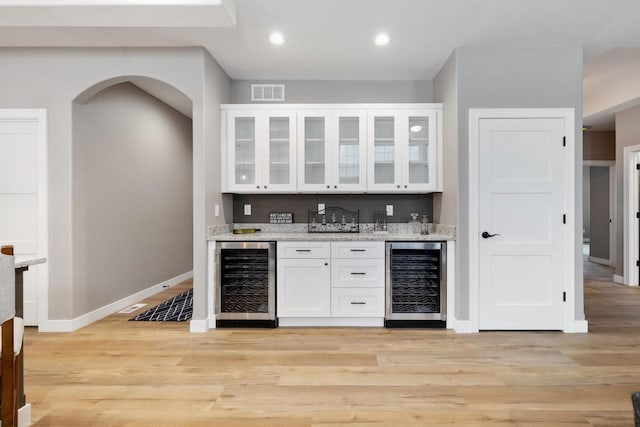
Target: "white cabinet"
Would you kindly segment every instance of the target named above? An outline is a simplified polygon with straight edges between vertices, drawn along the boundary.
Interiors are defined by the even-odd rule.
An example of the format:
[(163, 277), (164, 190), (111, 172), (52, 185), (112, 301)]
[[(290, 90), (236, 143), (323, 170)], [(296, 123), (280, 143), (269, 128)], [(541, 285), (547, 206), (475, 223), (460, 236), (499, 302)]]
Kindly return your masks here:
[(332, 316), (349, 317), (374, 317), (383, 318), (385, 311), (384, 289), (385, 281), (385, 247), (384, 242), (332, 242), (331, 246), (332, 258), (331, 270), (332, 274), (331, 309)]
[(384, 296), (384, 261), (385, 253), (384, 242), (277, 242), (277, 316), (282, 326), (379, 326), (383, 324), (385, 303)]
[(282, 105), (226, 104), (222, 106), (223, 122), (222, 184), (223, 192), (244, 193), (391, 193), (397, 192), (418, 193), (442, 191), (442, 104), (288, 104)]
[(277, 318), (283, 318), (294, 317), (298, 318), (321, 317), (329, 317), (331, 313), (331, 289), (330, 285), (331, 277), (329, 261), (330, 244), (326, 242), (277, 242)]
[(372, 192), (408, 192), (412, 193), (441, 191), (441, 161), (442, 151), (440, 133), (440, 111), (435, 109), (413, 110), (394, 109), (388, 110), (372, 110), (368, 111), (368, 168), (367, 191)]
[(223, 119), (226, 124), (226, 162), (222, 161), (223, 171), (223, 191), (227, 192), (248, 193), (267, 193), (290, 192), (296, 191), (297, 187), (296, 178), (296, 112), (287, 110), (271, 111), (248, 110), (250, 111), (226, 111)]
[(303, 192), (364, 192), (366, 188), (366, 110), (298, 110), (298, 130), (299, 152), (298, 175), (299, 190)]

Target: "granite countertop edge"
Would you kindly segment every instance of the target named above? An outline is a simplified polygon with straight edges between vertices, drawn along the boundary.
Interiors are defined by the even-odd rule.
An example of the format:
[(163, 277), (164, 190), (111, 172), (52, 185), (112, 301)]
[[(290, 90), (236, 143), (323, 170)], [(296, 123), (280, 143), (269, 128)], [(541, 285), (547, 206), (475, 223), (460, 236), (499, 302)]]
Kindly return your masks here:
[(46, 258), (32, 258), (34, 259), (30, 259), (22, 260), (24, 259), (16, 260), (15, 263), (15, 269), (24, 268), (36, 265), (45, 263), (46, 262)]
[(249, 234), (241, 234), (225, 233), (209, 236), (207, 240), (216, 241), (456, 241), (454, 236), (436, 233), (427, 235), (398, 233), (300, 233), (292, 232), (268, 233), (258, 232)]

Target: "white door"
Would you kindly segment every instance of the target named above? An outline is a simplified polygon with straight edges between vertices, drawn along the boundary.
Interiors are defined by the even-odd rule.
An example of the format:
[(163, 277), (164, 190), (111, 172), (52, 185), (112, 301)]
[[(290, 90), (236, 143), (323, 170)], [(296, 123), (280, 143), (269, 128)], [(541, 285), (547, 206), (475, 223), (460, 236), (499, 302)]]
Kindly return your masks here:
[[(24, 259), (46, 257), (47, 245), (47, 214), (45, 114), (43, 110), (0, 110), (0, 245), (13, 245), (17, 260)], [(46, 266), (33, 266), (24, 276), (23, 301), (23, 315), (26, 325), (38, 326), (38, 298), (41, 286), (46, 289)]]
[(277, 317), (288, 317), (329, 317), (331, 313), (331, 277), (328, 259), (277, 259), (277, 275), (278, 279), (277, 294)]
[(479, 322), (479, 330), (550, 330), (563, 329), (563, 292), (562, 273), (563, 179), (562, 175), (564, 120), (559, 118), (484, 118), (479, 120), (478, 171), (478, 200)]

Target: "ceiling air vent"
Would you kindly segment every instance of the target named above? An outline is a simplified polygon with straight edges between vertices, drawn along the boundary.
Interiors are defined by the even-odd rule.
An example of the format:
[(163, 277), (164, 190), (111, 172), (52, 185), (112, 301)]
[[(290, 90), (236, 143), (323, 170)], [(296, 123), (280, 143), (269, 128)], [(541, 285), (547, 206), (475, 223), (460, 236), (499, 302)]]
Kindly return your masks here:
[(285, 88), (283, 84), (251, 84), (251, 101), (284, 101)]

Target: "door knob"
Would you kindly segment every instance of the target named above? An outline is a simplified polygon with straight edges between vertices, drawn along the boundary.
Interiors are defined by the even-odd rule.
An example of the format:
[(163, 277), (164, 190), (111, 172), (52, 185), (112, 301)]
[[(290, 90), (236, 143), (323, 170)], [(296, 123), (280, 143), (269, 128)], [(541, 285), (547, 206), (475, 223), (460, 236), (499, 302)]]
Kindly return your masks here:
[(500, 236), (500, 234), (491, 234), (486, 231), (482, 232), (481, 236), (486, 239), (489, 238), (496, 236)]

